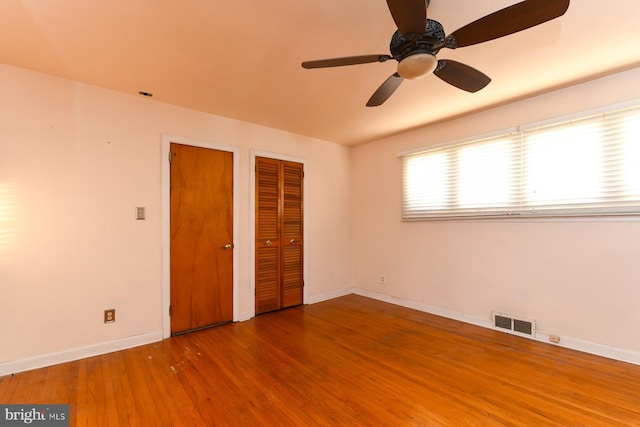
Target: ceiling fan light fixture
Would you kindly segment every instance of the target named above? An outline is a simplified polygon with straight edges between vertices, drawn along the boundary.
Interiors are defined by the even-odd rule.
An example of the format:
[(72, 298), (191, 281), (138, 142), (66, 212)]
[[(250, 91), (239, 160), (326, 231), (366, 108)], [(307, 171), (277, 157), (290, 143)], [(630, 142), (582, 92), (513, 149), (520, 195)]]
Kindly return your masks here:
[(436, 69), (438, 62), (434, 54), (428, 53), (416, 53), (401, 60), (398, 65), (397, 71), (400, 76), (406, 79), (419, 79), (431, 73)]

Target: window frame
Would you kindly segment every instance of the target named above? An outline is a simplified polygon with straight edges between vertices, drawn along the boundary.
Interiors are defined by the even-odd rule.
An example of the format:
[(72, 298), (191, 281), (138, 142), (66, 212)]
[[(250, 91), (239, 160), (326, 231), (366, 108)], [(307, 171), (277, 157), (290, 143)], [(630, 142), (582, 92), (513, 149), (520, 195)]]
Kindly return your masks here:
[[(640, 175), (634, 168), (629, 168), (626, 153), (631, 151), (634, 159), (639, 157), (640, 147), (633, 146), (629, 149), (628, 143), (640, 142), (640, 132), (632, 135), (633, 139), (625, 141), (625, 137), (609, 136), (611, 123), (618, 126), (630, 117), (640, 123), (640, 99), (624, 103), (533, 123), (460, 140), (401, 152), (396, 155), (402, 159), (402, 221), (431, 220), (531, 218), (553, 218), (604, 217), (621, 216), (637, 218), (640, 214), (640, 183), (620, 181), (625, 176), (631, 176), (633, 180)], [(410, 161), (426, 155), (441, 154), (449, 156), (448, 163), (454, 163), (457, 169), (459, 158), (451, 162), (450, 156), (458, 156), (465, 149), (499, 141), (504, 138), (512, 140), (516, 134), (519, 161), (511, 160), (510, 169), (520, 169), (517, 177), (510, 181), (509, 186), (519, 186), (516, 196), (518, 200), (513, 206), (497, 205), (486, 208), (465, 208), (457, 207), (431, 210), (423, 199), (422, 205), (407, 197), (411, 186), (407, 170)], [(580, 123), (597, 127), (596, 150), (607, 153), (597, 156), (598, 168), (612, 166), (616, 175), (612, 180), (608, 175), (586, 193), (593, 199), (585, 199), (582, 203), (574, 202), (571, 195), (568, 199), (557, 200), (552, 198), (536, 204), (527, 198), (527, 187), (532, 169), (527, 162), (534, 143), (531, 139), (544, 132), (570, 132), (572, 127), (577, 130)], [(460, 197), (459, 182), (446, 188), (446, 198), (449, 206), (456, 205), (451, 201)], [(616, 198), (610, 196), (617, 191), (615, 185), (621, 185), (628, 195)], [(458, 179), (467, 172), (455, 169), (448, 175)], [(605, 197), (595, 197), (593, 189), (604, 192)], [(608, 192), (597, 188), (609, 186), (613, 182), (613, 190)], [(618, 153), (612, 162), (610, 151)], [(640, 124), (634, 123), (630, 127), (640, 129)], [(565, 145), (572, 145), (569, 140)]]

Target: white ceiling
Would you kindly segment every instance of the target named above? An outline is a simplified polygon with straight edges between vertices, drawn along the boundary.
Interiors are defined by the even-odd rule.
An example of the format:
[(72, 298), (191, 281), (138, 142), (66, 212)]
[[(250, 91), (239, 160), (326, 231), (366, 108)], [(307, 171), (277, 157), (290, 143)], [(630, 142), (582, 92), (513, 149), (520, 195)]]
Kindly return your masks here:
[[(299, 66), (302, 61), (365, 54), (388, 54), (390, 37), (396, 28), (384, 0), (108, 0), (1, 0), (0, 5), (0, 62), (128, 93), (151, 92), (155, 100), (342, 144), (356, 145), (399, 132), (473, 112), (640, 64), (640, 3), (636, 0), (573, 0), (567, 13), (558, 19), (501, 39), (456, 50), (443, 49), (437, 57), (467, 63), (494, 79), (483, 91), (471, 94), (450, 86), (431, 74), (422, 80), (405, 81), (391, 98), (380, 107), (368, 108), (364, 106), (374, 90), (395, 71), (396, 61), (306, 71)], [(431, 0), (427, 16), (442, 23), (447, 34), (485, 15), (517, 2), (513, 0)]]

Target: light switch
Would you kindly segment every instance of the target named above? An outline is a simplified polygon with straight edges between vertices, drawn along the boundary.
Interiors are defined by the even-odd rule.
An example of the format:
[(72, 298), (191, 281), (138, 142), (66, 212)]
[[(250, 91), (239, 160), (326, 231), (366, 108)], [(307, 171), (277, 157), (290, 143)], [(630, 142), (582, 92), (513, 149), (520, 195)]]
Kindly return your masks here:
[(145, 220), (145, 207), (136, 207), (136, 220)]

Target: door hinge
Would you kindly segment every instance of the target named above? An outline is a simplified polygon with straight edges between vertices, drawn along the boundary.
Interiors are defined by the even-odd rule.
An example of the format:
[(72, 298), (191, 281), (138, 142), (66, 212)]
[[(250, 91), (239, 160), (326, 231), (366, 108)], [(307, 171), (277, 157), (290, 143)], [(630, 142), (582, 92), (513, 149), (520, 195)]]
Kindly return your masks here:
[(170, 164), (172, 161), (172, 152), (169, 152), (168, 160)]
[(170, 304), (169, 309), (169, 316), (173, 315), (172, 314), (172, 307)]

